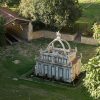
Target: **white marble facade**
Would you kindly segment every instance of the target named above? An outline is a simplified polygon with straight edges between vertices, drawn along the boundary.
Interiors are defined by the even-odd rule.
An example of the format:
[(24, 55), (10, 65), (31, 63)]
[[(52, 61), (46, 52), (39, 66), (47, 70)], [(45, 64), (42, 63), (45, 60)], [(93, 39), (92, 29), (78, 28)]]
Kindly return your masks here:
[[(81, 59), (79, 58), (80, 59), (76, 59), (77, 57), (76, 52), (77, 54), (77, 50), (75, 49), (71, 49), (70, 44), (66, 41), (64, 39), (64, 42), (66, 42), (68, 46), (68, 49), (66, 49), (62, 39), (61, 40), (61, 36), (59, 32), (57, 34), (57, 38), (52, 41), (44, 51), (40, 51), (40, 55), (37, 59), (35, 67), (35, 75), (37, 76), (41, 76), (50, 78), (54, 78), (56, 80), (61, 80), (65, 82), (72, 82), (75, 78), (74, 76), (79, 74), (81, 63)], [(62, 48), (60, 48), (54, 47), (54, 44), (57, 40), (62, 46)], [(74, 70), (76, 69), (79, 71)], [(76, 65), (76, 64), (79, 65), (77, 66)], [(77, 68), (75, 68), (73, 67), (77, 67)], [(78, 73), (78, 74), (76, 73), (77, 71)], [(78, 64), (76, 63), (80, 63)]]

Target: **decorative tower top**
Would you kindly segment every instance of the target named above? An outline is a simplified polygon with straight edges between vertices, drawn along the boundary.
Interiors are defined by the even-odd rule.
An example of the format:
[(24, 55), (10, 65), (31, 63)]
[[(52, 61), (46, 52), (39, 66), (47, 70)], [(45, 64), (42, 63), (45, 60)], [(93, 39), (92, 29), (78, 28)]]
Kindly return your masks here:
[[(65, 40), (64, 41), (61, 37), (61, 35), (59, 31), (55, 33), (57, 34), (56, 35), (57, 37), (50, 43), (49, 44), (47, 47), (47, 50), (50, 51), (52, 50), (50, 49), (54, 50), (52, 49), (58, 49), (63, 51), (66, 56), (66, 52), (70, 52), (71, 48), (69, 43)], [(61, 47), (59, 48), (55, 47), (55, 42), (56, 42), (60, 43)], [(67, 49), (66, 46), (65, 45), (67, 45)]]
[(56, 31), (57, 39), (56, 37), (57, 40), (61, 39), (61, 35), (59, 31), (57, 33)]

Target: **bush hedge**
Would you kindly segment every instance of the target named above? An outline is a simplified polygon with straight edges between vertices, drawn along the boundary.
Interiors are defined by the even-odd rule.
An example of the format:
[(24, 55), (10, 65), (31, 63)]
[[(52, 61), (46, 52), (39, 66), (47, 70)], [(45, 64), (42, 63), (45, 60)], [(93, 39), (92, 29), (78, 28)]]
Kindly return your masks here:
[(84, 85), (88, 90), (91, 95), (94, 99), (100, 100), (100, 46), (98, 49), (98, 52), (96, 56), (89, 60), (88, 64), (85, 64), (84, 67), (86, 71), (86, 76), (84, 80)]
[(92, 27), (94, 34), (93, 32), (93, 36), (94, 38), (99, 40), (100, 43), (100, 23), (94, 23), (93, 27)]

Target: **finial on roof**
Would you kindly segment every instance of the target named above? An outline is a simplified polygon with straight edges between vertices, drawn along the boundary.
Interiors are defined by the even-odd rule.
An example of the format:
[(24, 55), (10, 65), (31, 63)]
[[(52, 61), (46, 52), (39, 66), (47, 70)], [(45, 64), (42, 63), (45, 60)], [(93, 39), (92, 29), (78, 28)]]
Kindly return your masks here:
[(57, 33), (56, 31), (57, 39), (61, 39), (61, 35), (59, 31)]

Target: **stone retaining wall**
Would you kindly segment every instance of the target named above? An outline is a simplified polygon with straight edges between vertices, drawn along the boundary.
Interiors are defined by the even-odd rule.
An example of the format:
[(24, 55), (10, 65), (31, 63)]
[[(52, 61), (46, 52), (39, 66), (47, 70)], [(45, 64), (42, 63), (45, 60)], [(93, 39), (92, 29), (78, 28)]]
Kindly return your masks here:
[(37, 32), (32, 32), (29, 37), (31, 37), (27, 40), (30, 41), (34, 39), (36, 39), (44, 37), (43, 31), (35, 31)]
[[(54, 39), (56, 36), (56, 32), (54, 32), (42, 30), (43, 31), (37, 31), (30, 34), (30, 38), (29, 41), (33, 39), (36, 39), (44, 37), (45, 38), (49, 38)], [(96, 45), (98, 44), (98, 40), (91, 38), (83, 37), (82, 35), (81, 40), (80, 42), (85, 44)], [(76, 33), (75, 35), (63, 34), (62, 33), (62, 38), (68, 41), (74, 41), (76, 36)]]
[[(31, 36), (30, 41), (32, 39), (36, 39), (41, 38), (41, 37), (54, 39), (56, 36), (56, 32), (44, 31), (35, 31), (37, 32), (33, 32), (30, 36)], [(75, 35), (62, 34), (62, 38), (68, 41), (73, 41), (75, 37)]]
[(91, 38), (83, 37), (82, 35), (81, 39), (81, 43), (93, 45), (97, 45), (99, 43), (98, 40)]

